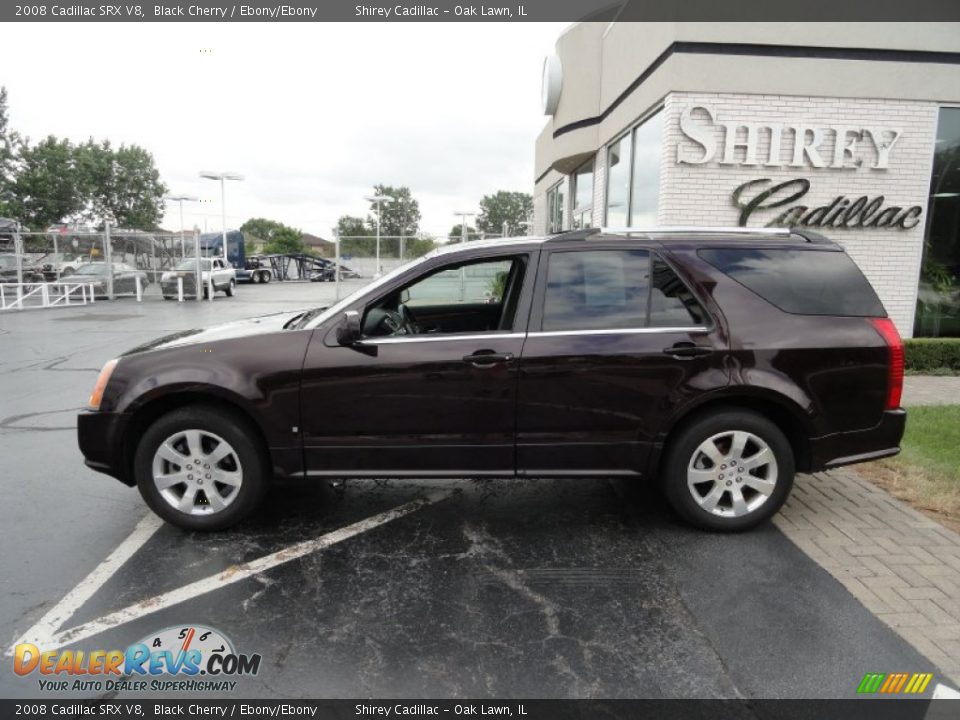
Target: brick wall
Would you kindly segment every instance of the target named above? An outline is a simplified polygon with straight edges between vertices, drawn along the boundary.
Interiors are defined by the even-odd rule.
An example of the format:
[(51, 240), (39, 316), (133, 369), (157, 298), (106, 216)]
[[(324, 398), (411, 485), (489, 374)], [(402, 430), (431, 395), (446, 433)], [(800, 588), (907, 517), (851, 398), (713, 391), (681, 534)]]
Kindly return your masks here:
[[(829, 204), (838, 194), (854, 199), (862, 195), (885, 196), (884, 207), (920, 205), (923, 209), (919, 224), (908, 230), (888, 228), (852, 230), (825, 228), (821, 232), (842, 243), (873, 284), (902, 335), (911, 336), (922, 247), (938, 108), (937, 104), (894, 100), (848, 99), (746, 94), (670, 93), (665, 102), (664, 142), (662, 147), (658, 221), (662, 225), (737, 225), (740, 211), (731, 199), (732, 190), (748, 180), (770, 177), (774, 183), (802, 177), (812, 182), (805, 197), (775, 210), (759, 211), (752, 216), (749, 225), (763, 225), (791, 205), (802, 204), (811, 208)], [(869, 138), (857, 145), (863, 166), (853, 169), (780, 167), (721, 165), (723, 128), (715, 125), (713, 131), (718, 150), (713, 160), (703, 165), (677, 164), (678, 143), (686, 156), (700, 158), (703, 148), (683, 135), (679, 126), (680, 114), (685, 107), (707, 105), (714, 111), (714, 123), (726, 120), (793, 123), (801, 122), (816, 126), (885, 127), (903, 131), (890, 153), (888, 170), (872, 169), (877, 154)], [(831, 132), (819, 148), (828, 166), (833, 159), (834, 140)], [(792, 131), (786, 131), (780, 155), (785, 164), (792, 159)], [(760, 132), (757, 155), (762, 163), (769, 152), (769, 132)], [(602, 197), (598, 199), (595, 223), (602, 220)], [(707, 126), (706, 115), (698, 114), (699, 126)], [(735, 156), (742, 160), (746, 151), (739, 147)], [(746, 140), (746, 129), (741, 129), (737, 140)], [(602, 181), (597, 188), (602, 195)]]

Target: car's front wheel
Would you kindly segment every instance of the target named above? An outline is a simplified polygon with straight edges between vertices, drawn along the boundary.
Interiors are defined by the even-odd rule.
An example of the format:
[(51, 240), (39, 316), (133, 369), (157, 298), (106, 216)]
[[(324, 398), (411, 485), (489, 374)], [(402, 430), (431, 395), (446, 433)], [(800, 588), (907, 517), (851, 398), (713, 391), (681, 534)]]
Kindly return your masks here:
[(269, 461), (255, 430), (245, 418), (232, 412), (205, 406), (189, 406), (172, 411), (156, 420), (142, 436), (134, 460), (135, 477), (139, 491), (151, 509), (168, 522), (184, 529), (206, 531), (226, 529), (248, 515), (261, 502), (269, 483)]
[(230, 281), (225, 290), (226, 296), (229, 297), (233, 297), (235, 290), (235, 284), (236, 286), (235, 280), (230, 280)]
[(676, 512), (688, 522), (705, 529), (732, 532), (750, 529), (770, 517), (782, 506), (792, 487), (795, 470), (793, 453), (789, 441), (775, 424), (759, 414), (744, 410), (727, 409), (699, 418), (681, 429), (669, 445), (662, 470), (662, 479), (667, 500)]

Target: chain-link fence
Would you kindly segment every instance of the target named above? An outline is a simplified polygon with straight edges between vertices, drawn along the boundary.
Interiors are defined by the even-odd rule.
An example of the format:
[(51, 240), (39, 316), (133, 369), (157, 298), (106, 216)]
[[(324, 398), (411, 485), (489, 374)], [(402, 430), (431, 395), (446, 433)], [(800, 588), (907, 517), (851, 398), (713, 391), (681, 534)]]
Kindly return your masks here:
[[(194, 234), (170, 234), (108, 228), (101, 232), (68, 229), (51, 232), (10, 232), (0, 235), (0, 309), (22, 309), (73, 304), (107, 299), (157, 297), (165, 294), (178, 297), (180, 284), (184, 285), (183, 298), (196, 298), (199, 285), (194, 258), (198, 243)], [(171, 277), (177, 282), (171, 293)]]

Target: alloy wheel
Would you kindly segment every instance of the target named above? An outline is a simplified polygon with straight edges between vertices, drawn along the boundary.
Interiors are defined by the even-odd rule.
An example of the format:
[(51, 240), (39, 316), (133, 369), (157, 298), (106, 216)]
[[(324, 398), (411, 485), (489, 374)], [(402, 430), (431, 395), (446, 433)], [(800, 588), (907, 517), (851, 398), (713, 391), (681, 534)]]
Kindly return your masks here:
[(755, 511), (767, 501), (776, 487), (778, 468), (774, 452), (762, 438), (750, 432), (739, 430), (718, 433), (705, 440), (694, 450), (687, 467), (687, 486), (694, 499), (703, 510), (721, 517), (742, 517)]
[(152, 477), (158, 492), (169, 505), (181, 512), (192, 515), (209, 515), (222, 511), (237, 498), (243, 479), (243, 473), (239, 458), (233, 447), (218, 435), (202, 429), (189, 429), (175, 433), (162, 442), (155, 452), (152, 465)]

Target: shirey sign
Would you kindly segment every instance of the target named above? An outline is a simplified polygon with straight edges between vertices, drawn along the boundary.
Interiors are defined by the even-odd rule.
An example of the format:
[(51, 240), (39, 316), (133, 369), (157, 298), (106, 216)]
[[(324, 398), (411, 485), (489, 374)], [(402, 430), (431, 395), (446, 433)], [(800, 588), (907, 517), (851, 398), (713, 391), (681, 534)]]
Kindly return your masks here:
[[(781, 169), (792, 168), (842, 172), (889, 172), (890, 157), (903, 132), (898, 128), (839, 125), (825, 126), (802, 122), (765, 122), (734, 120), (717, 120), (715, 109), (706, 105), (693, 105), (682, 110), (679, 123), (681, 132), (693, 147), (678, 145), (676, 162), (682, 165), (716, 164), (720, 166), (749, 167)], [(767, 226), (790, 225), (841, 228), (851, 230), (885, 228), (904, 230), (918, 226), (923, 209), (920, 205), (904, 206), (888, 204), (884, 195), (837, 195), (829, 202), (813, 206), (801, 203), (813, 185), (809, 178), (778, 179), (759, 177), (739, 184), (731, 192), (733, 203), (739, 210), (739, 225), (746, 226), (755, 213), (774, 210), (777, 214), (766, 222)], [(852, 185), (858, 184), (851, 174)]]

